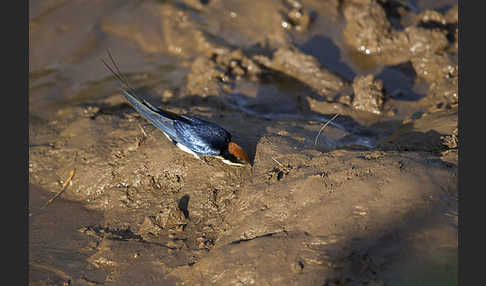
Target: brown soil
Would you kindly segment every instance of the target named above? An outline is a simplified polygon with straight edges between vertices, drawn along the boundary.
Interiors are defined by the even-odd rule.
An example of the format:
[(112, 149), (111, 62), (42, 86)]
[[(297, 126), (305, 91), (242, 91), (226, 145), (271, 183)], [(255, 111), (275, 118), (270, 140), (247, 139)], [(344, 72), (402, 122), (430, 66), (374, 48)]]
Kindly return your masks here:
[[(305, 0), (263, 1), (61, 1), (30, 1), (29, 148), (30, 206), (29, 281), (34, 285), (457, 285), (458, 170), (458, 126), (457, 3), (453, 1), (421, 1), (417, 8), (402, 1), (370, 0), (324, 1)], [(108, 48), (127, 78), (157, 106), (174, 112), (188, 113), (217, 123), (226, 128), (250, 156), (251, 167), (231, 167), (214, 158), (197, 159), (177, 149), (164, 135), (133, 110), (118, 91), (119, 84), (98, 59), (105, 57)], [(73, 169), (76, 173), (64, 193), (46, 208), (42, 205), (59, 190)], [(339, 116), (318, 134), (324, 123), (338, 112)]]

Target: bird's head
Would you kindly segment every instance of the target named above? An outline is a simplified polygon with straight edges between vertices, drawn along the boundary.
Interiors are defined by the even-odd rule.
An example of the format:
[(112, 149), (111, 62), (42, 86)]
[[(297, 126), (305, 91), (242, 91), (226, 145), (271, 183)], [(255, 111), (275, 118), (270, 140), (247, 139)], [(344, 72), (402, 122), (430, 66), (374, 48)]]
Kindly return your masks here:
[(242, 148), (237, 144), (231, 141), (228, 144), (227, 149), (222, 152), (222, 159), (224, 163), (232, 165), (243, 166), (249, 164), (249, 160), (246, 154)]

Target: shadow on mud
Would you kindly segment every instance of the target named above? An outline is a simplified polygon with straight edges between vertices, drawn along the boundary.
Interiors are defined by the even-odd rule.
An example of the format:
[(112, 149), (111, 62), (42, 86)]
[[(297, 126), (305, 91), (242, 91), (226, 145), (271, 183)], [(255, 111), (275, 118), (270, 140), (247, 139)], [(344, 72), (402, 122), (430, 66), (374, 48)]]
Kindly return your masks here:
[[(457, 224), (452, 223), (452, 228), (442, 225), (444, 219), (437, 215), (437, 213), (445, 212), (447, 208), (438, 206), (436, 210), (423, 208), (411, 210), (406, 217), (397, 221), (389, 221), (386, 228), (378, 229), (363, 236), (357, 236), (339, 245), (343, 252), (334, 267), (336, 277), (329, 280), (326, 285), (346, 285), (350, 284), (363, 285), (372, 281), (389, 285), (403, 286), (408, 285), (458, 285), (458, 258), (457, 245), (453, 245), (457, 235)], [(435, 239), (435, 243), (426, 242), (426, 237)]]

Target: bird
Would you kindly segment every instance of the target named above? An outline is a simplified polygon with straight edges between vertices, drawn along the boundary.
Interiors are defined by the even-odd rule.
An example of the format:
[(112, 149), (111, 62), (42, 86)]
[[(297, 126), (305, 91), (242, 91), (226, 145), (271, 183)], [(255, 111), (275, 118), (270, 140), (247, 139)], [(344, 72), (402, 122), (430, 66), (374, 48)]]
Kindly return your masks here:
[(101, 60), (105, 66), (116, 78), (122, 85), (121, 90), (123, 95), (138, 113), (161, 131), (176, 146), (183, 151), (193, 155), (196, 159), (200, 159), (200, 156), (206, 156), (215, 157), (222, 160), (223, 163), (235, 166), (242, 166), (249, 165), (249, 159), (242, 147), (232, 141), (232, 135), (222, 127), (215, 123), (211, 122), (186, 114), (178, 114), (156, 107), (150, 103), (142, 96), (136, 93), (136, 89), (132, 88), (126, 78), (120, 71), (110, 52), (106, 50), (113, 66), (112, 68), (102, 57)]

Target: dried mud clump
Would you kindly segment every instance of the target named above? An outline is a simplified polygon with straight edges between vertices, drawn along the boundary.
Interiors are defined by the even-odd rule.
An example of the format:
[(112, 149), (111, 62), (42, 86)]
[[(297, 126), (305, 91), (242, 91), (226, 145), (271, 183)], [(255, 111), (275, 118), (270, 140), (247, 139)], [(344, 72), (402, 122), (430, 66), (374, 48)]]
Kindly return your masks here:
[(200, 96), (205, 97), (212, 95), (214, 96), (219, 94), (219, 86), (216, 80), (215, 80), (221, 73), (215, 70), (215, 65), (209, 58), (205, 57), (199, 57), (192, 63), (191, 70), (187, 76), (187, 83), (183, 92), (189, 95), (193, 95), (196, 94)]
[(429, 28), (425, 28), (421, 26), (407, 26), (401, 31), (395, 30), (388, 20), (385, 9), (375, 0), (348, 1), (343, 9), (343, 13), (346, 20), (346, 25), (343, 31), (343, 35), (346, 41), (357, 51), (366, 55), (372, 55), (378, 57), (380, 62), (390, 65), (394, 65), (405, 62), (414, 56), (427, 52), (431, 52), (443, 49), (448, 46), (447, 32), (442, 29)]
[(411, 16), (411, 25), (415, 25), (427, 29), (436, 30), (440, 30), (446, 34), (446, 36), (450, 43), (454, 43), (450, 46), (452, 52), (457, 52), (457, 48), (458, 16), (458, 6), (456, 5), (444, 13), (432, 10), (427, 10), (415, 16), (416, 17)]
[(278, 71), (286, 74), (302, 82), (310, 87), (318, 94), (331, 101), (337, 96), (348, 83), (346, 82), (340, 77), (326, 68), (321, 66), (317, 59), (312, 56), (306, 54), (299, 51), (294, 47), (281, 47), (273, 54), (272, 59), (262, 56), (257, 56), (253, 57), (254, 60), (269, 69)]
[(261, 73), (261, 67), (252, 60), (245, 55), (241, 49), (237, 49), (230, 52), (220, 54), (214, 56), (214, 61), (223, 72), (223, 73), (220, 77), (221, 82), (226, 82), (237, 81), (246, 78), (253, 81), (258, 81)]
[(364, 47), (368, 50), (367, 54), (378, 51), (380, 48), (380, 42), (383, 37), (390, 34), (392, 30), (391, 25), (387, 19), (384, 9), (374, 0), (363, 0), (359, 1), (349, 1), (344, 8), (343, 13), (346, 20), (347, 24), (343, 32), (344, 37), (348, 42), (350, 44), (358, 49)]
[(375, 79), (373, 75), (369, 75), (365, 76), (358, 76), (354, 79), (353, 83), (354, 95), (352, 103), (352, 107), (358, 110), (370, 112), (376, 114), (381, 114), (382, 112), (384, 101), (384, 90), (382, 81), (378, 79)]
[(458, 40), (457, 36), (458, 28), (457, 23), (458, 11), (457, 5), (443, 14), (428, 10), (418, 15), (416, 20), (418, 26), (437, 31), (441, 31), (446, 34), (449, 44), (447, 49), (435, 51), (431, 50), (425, 53), (419, 54), (411, 58), (411, 62), (419, 81), (425, 81), (429, 87), (427, 100), (434, 102), (436, 110), (442, 110), (458, 104), (458, 73), (457, 46)]
[(404, 120), (402, 126), (388, 138), (389, 143), (392, 143), (388, 148), (410, 151), (418, 151), (416, 150), (426, 151), (438, 155), (447, 148), (446, 141), (453, 145), (454, 140), (453, 137), (446, 137), (457, 131), (457, 110), (451, 109), (453, 110), (444, 110), (428, 113), (424, 113), (417, 117), (418, 118)]
[(457, 75), (457, 69), (452, 63), (449, 56), (446, 53), (442, 52), (440, 53), (430, 53), (425, 55), (421, 57), (416, 57), (412, 58), (411, 62), (416, 72), (417, 76), (429, 82), (440, 82), (453, 77)]
[(455, 128), (451, 135), (441, 136), (442, 144), (448, 148), (449, 149), (457, 149), (458, 147), (458, 140), (459, 142), (458, 135), (458, 130), (459, 129)]
[(211, 57), (201, 56), (195, 59), (187, 76), (186, 86), (180, 94), (191, 95), (195, 95), (203, 97), (220, 95), (222, 91), (232, 92), (233, 83), (243, 79), (247, 79), (251, 81), (258, 81), (261, 73), (261, 68), (252, 60), (243, 54), (242, 50), (237, 49), (232, 51), (227, 50), (218, 54), (214, 53)]
[(312, 22), (311, 12), (305, 9), (300, 1), (292, 0), (287, 0), (283, 3), (288, 7), (288, 11), (284, 15), (285, 20), (282, 23), (282, 27), (289, 29), (293, 29), (300, 32), (305, 31), (309, 29)]
[(443, 148), (447, 149), (445, 150), (441, 153), (441, 160), (448, 162), (452, 164), (457, 164), (458, 160), (459, 136), (458, 138), (458, 128), (455, 128), (450, 135), (445, 135), (440, 138), (442, 142)]
[(411, 61), (419, 79), (423, 80), (429, 84), (429, 100), (432, 100), (444, 107), (456, 104), (458, 101), (458, 66), (446, 52), (438, 52), (436, 53), (428, 53), (419, 57), (414, 57)]

